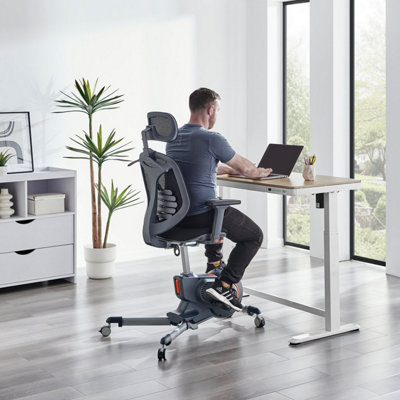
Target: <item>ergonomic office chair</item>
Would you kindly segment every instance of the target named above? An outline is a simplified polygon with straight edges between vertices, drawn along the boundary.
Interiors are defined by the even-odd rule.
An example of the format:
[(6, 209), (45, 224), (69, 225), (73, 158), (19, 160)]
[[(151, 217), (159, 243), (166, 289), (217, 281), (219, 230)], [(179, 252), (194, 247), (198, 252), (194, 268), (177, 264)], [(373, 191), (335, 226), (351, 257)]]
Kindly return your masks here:
[[(184, 181), (179, 167), (171, 158), (148, 147), (148, 140), (167, 142), (175, 140), (178, 130), (176, 120), (171, 114), (151, 111), (148, 115), (148, 126), (142, 131), (143, 151), (140, 155), (139, 159), (131, 163), (140, 162), (143, 177), (147, 195), (147, 207), (144, 219), (143, 230), (144, 241), (149, 245), (160, 248), (172, 248), (176, 256), (181, 255), (183, 270), (181, 274), (173, 277), (176, 296), (181, 300), (176, 311), (168, 312), (166, 317), (134, 318), (110, 317), (106, 320), (107, 324), (100, 329), (100, 333), (105, 337), (109, 336), (111, 332), (111, 324), (116, 323), (119, 327), (141, 325), (172, 325), (176, 328), (160, 340), (162, 346), (158, 351), (158, 360), (165, 360), (166, 346), (170, 345), (172, 341), (185, 331), (189, 329), (197, 329), (199, 324), (213, 317), (227, 318), (235, 312), (231, 308), (209, 297), (206, 292), (223, 268), (217, 268), (208, 273), (196, 275), (190, 271), (188, 252), (188, 246), (195, 246), (199, 244), (210, 244), (221, 243), (226, 234), (222, 232), (222, 224), (225, 210), (229, 205), (240, 204), (240, 200), (210, 200), (206, 204), (216, 209), (212, 227), (201, 229), (192, 229), (182, 228), (176, 225), (186, 216), (189, 209), (190, 202)], [(245, 306), (242, 311), (251, 316), (255, 315), (255, 326), (261, 328), (266, 324), (257, 307)], [(234, 284), (234, 291), (240, 301), (242, 298), (242, 284)]]

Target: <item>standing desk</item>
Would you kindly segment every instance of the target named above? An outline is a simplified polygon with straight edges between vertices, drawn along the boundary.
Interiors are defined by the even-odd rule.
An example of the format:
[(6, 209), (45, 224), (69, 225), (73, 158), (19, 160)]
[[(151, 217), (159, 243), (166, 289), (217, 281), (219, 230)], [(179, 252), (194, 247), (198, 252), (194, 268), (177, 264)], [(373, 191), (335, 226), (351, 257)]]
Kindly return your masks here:
[(325, 309), (316, 308), (246, 287), (243, 288), (249, 294), (320, 316), (325, 318), (325, 329), (321, 331), (301, 334), (291, 338), (290, 344), (298, 344), (361, 329), (358, 324), (352, 323), (341, 325), (340, 312), (339, 269), (337, 215), (337, 192), (355, 190), (361, 187), (361, 180), (318, 175), (314, 181), (305, 181), (300, 173), (292, 173), (289, 178), (265, 180), (255, 180), (224, 175), (218, 175), (217, 181), (221, 191), (223, 187), (293, 196), (302, 195), (316, 195), (317, 208), (324, 208), (324, 275), (325, 297)]

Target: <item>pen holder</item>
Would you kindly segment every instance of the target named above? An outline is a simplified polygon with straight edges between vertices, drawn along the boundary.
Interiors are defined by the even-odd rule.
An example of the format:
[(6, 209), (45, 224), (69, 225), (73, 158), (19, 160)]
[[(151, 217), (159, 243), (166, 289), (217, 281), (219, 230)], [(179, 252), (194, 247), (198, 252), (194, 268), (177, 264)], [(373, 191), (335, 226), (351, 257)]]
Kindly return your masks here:
[(315, 180), (316, 174), (315, 165), (304, 165), (303, 173), (302, 173), (304, 180), (308, 181), (312, 181)]

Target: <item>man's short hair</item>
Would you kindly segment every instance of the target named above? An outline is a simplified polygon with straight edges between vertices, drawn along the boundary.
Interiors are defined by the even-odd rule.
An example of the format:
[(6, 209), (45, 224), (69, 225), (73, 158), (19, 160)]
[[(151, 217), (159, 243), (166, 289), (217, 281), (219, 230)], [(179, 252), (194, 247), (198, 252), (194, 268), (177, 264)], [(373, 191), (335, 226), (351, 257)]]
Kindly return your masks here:
[(220, 100), (221, 98), (219, 94), (212, 90), (207, 88), (199, 88), (192, 93), (189, 98), (189, 109), (193, 112), (206, 108), (217, 100)]

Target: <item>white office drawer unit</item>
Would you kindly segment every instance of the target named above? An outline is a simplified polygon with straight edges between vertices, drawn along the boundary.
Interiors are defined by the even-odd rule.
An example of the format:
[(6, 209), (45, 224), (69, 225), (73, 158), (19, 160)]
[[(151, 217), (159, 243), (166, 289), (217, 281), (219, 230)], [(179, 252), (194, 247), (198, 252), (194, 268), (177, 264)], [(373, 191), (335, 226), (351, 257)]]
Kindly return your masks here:
[(0, 241), (0, 253), (12, 252), (13, 251), (33, 249), (68, 244), (72, 244), (74, 238), (73, 215), (62, 215), (56, 217), (18, 221), (11, 221), (3, 223), (0, 227), (6, 233)]
[(0, 271), (1, 281), (0, 286), (6, 286), (17, 283), (19, 284), (50, 279), (55, 279), (59, 277), (71, 276), (74, 274), (73, 263), (73, 245), (57, 246), (33, 250), (27, 254), (19, 254), (15, 252), (0, 254)]
[[(74, 283), (76, 271), (76, 171), (54, 168), (45, 168), (28, 173), (9, 174), (5, 176), (0, 176), (0, 188), (7, 188), (12, 197), (13, 207), (15, 213), (9, 218), (0, 220), (0, 288), (35, 282), (65, 278)], [(29, 214), (28, 197), (37, 193), (61, 193), (65, 195), (65, 211), (56, 214), (34, 215)]]

